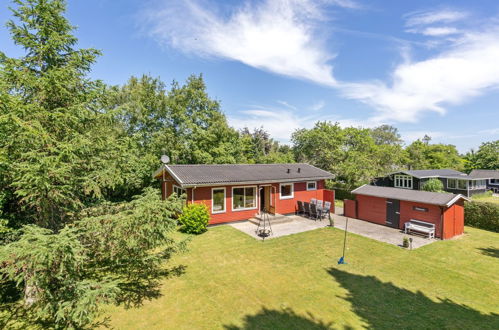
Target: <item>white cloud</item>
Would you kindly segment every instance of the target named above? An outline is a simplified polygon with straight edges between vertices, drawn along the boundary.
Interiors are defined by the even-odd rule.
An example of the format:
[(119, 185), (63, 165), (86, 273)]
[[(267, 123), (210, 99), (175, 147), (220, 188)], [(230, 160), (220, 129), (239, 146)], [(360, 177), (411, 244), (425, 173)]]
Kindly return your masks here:
[(326, 104), (323, 100), (319, 100), (310, 107), (310, 110), (314, 111), (318, 111), (324, 108), (325, 104)]
[(270, 107), (255, 107), (255, 109), (239, 111), (237, 115), (228, 115), (229, 124), (237, 129), (241, 129), (245, 127), (252, 129), (262, 127), (269, 132), (272, 137), (283, 143), (290, 143), (292, 133), (297, 129), (306, 128), (311, 128), (319, 121), (325, 121), (338, 122), (343, 127), (372, 127), (380, 125), (381, 123), (369, 119), (365, 120), (347, 119), (332, 115), (314, 114), (306, 116), (302, 115), (290, 110), (281, 109), (277, 109)]
[(278, 103), (285, 106), (286, 107), (294, 110), (298, 110), (297, 109), (294, 105), (292, 105), (285, 101), (279, 100), (276, 102)]
[(406, 26), (411, 27), (422, 25), (427, 25), (437, 23), (450, 23), (462, 20), (470, 15), (467, 12), (447, 9), (442, 10), (428, 11), (423, 11), (411, 13), (405, 16), (406, 18)]
[[(191, 0), (181, 1), (177, 0), (163, 1), (160, 8), (154, 8), (145, 14), (146, 19), (150, 24), (150, 33), (161, 42), (191, 54), (224, 58), (241, 62), (250, 66), (283, 75), (303, 79), (330, 86), (334, 86), (336, 82), (332, 74), (333, 67), (329, 62), (335, 57), (326, 48), (325, 41), (318, 36), (322, 34), (318, 30), (319, 24), (324, 18), (321, 12), (321, 7), (326, 1), (300, 0), (268, 0), (254, 4), (246, 3), (243, 7), (237, 8), (227, 15), (220, 13), (212, 2), (202, 5), (199, 1)], [(335, 1), (336, 4), (353, 5), (353, 1)]]
[(445, 36), (460, 33), (461, 31), (454, 27), (428, 27), (419, 32), (423, 34), (423, 35), (430, 36)]
[(357, 2), (350, 0), (330, 0), (331, 3), (340, 7), (351, 9), (360, 9), (364, 6), (362, 6)]
[(490, 89), (499, 88), (499, 31), (496, 27), (486, 32), (475, 33), (469, 32), (438, 55), (421, 61), (411, 61), (398, 65), (391, 74), (391, 80), (389, 84), (379, 81), (355, 83), (343, 83), (341, 89), (346, 97), (359, 100), (377, 109), (378, 113), (375, 117), (381, 120), (388, 120), (406, 122), (416, 122), (422, 114), (429, 111), (444, 114), (446, 110), (445, 105), (460, 104)]

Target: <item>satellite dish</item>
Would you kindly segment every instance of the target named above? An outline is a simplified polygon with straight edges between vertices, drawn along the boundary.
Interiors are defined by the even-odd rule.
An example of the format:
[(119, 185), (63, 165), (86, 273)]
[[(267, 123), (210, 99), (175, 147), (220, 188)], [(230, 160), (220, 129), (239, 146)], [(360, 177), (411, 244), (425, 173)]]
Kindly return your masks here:
[(162, 155), (161, 157), (161, 161), (164, 165), (165, 164), (169, 163), (170, 159), (167, 155)]

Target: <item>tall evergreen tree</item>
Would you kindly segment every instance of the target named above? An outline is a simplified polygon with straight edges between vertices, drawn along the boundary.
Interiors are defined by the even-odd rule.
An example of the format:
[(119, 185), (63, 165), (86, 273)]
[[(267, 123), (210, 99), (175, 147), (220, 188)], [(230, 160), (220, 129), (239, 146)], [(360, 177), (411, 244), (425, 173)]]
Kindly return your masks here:
[(100, 82), (91, 80), (86, 76), (99, 53), (96, 49), (76, 49), (77, 39), (72, 33), (74, 29), (63, 15), (66, 3), (61, 0), (15, 0), (16, 7), (12, 10), (14, 18), (7, 23), (14, 43), (23, 48), (25, 55), (19, 58), (10, 58), (0, 53), (0, 135), (9, 137), (0, 141), (0, 188), (9, 192), (9, 200), (4, 203), (12, 206), (11, 212), (24, 211), (22, 215), (26, 221), (56, 229), (69, 219), (71, 214), (81, 208), (86, 199), (102, 197), (102, 188), (115, 185), (121, 178), (111, 169), (119, 160), (119, 150), (108, 148), (113, 145), (107, 118), (100, 111), (99, 101), (104, 87)]

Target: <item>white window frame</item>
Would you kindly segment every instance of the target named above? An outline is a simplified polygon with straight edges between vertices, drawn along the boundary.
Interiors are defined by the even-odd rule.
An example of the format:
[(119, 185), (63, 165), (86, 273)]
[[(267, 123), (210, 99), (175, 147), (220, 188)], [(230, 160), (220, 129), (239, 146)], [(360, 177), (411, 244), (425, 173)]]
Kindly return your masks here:
[[(448, 178), (447, 181), (447, 189), (462, 190), (463, 190), (474, 189), (470, 187), (468, 180), (464, 179), (452, 178)], [(466, 183), (466, 188), (460, 188), (459, 185), (459, 181), (465, 181)], [(448, 182), (452, 180), (455, 181), (455, 187), (450, 187)]]
[[(232, 201), (231, 206), (232, 211), (238, 211), (253, 210), (258, 208), (258, 191), (257, 186), (233, 186), (232, 189), (232, 193), (231, 197)], [(247, 207), (239, 208), (235, 208), (234, 205), (234, 189), (240, 189), (238, 188), (243, 188), (245, 192), (246, 187), (247, 188), (254, 188), (254, 195), (255, 207), (245, 208)], [(246, 204), (246, 194), (244, 194), (243, 203), (245, 206)]]
[[(317, 190), (317, 181), (309, 181), (307, 182), (306, 183), (306, 190), (308, 191), (312, 191)], [(309, 189), (309, 186), (307, 185), (311, 184), (312, 183), (314, 184), (314, 188)]]
[[(226, 188), (224, 187), (216, 187), (211, 189), (211, 213), (214, 214), (226, 213), (227, 208), (226, 207)], [(219, 211), (213, 211), (214, 209), (214, 190), (223, 190), (224, 194), (223, 201), (223, 210)]]
[[(178, 195), (176, 196), (181, 196), (182, 194), (186, 194), (186, 190), (177, 185), (173, 185), (173, 192), (171, 193), (175, 193)], [(180, 194), (175, 190), (180, 190), (181, 192)]]
[[(294, 197), (294, 183), (280, 183), (279, 188), (279, 198), (280, 200), (293, 199)], [(291, 195), (289, 196), (282, 196), (282, 186), (291, 186)]]
[[(413, 189), (413, 177), (409, 175), (395, 175), (394, 178), (394, 187), (398, 188), (407, 189)], [(405, 184), (408, 183), (408, 185)]]

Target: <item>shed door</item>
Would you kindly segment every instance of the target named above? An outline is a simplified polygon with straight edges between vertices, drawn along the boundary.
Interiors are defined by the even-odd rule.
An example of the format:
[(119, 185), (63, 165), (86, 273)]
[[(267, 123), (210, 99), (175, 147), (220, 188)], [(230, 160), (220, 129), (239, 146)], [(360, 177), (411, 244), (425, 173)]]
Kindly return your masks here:
[(400, 200), (388, 199), (386, 201), (386, 225), (395, 228), (399, 228), (400, 210)]

